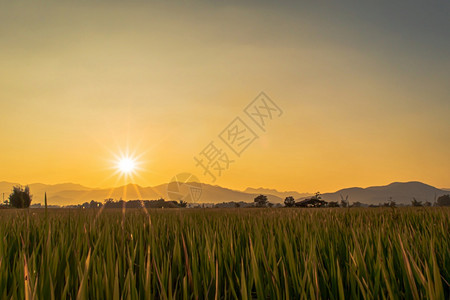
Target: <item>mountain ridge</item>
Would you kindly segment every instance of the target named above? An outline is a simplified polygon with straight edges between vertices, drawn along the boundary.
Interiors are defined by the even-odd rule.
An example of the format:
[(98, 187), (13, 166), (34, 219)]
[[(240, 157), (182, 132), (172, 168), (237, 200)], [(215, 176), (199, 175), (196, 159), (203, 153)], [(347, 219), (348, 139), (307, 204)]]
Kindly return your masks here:
[(376, 205), (385, 203), (391, 200), (395, 201), (398, 204), (407, 205), (411, 204), (412, 199), (414, 198), (419, 201), (432, 203), (440, 196), (448, 193), (448, 191), (434, 187), (430, 185), (417, 181), (411, 181), (407, 182), (393, 182), (387, 185), (381, 186), (370, 186), (366, 188), (355, 187), (342, 189), (332, 193), (325, 193), (320, 196), (326, 201), (335, 201), (340, 202), (342, 197), (348, 197), (350, 202), (359, 202), (370, 205)]
[[(79, 204), (93, 200), (102, 202), (108, 198), (130, 200), (139, 199), (152, 200), (161, 198), (171, 200), (167, 193), (168, 183), (145, 187), (133, 184), (129, 184), (111, 188), (90, 188), (79, 184), (71, 183), (52, 184), (34, 183), (29, 185), (33, 198), (33, 204), (42, 203), (46, 192), (51, 205), (70, 205)], [(340, 201), (341, 197), (349, 197), (350, 202), (359, 202), (370, 205), (383, 203), (388, 201), (390, 197), (399, 204), (410, 204), (413, 197), (420, 201), (434, 202), (436, 198), (450, 192), (418, 181), (411, 181), (407, 182), (393, 182), (387, 185), (371, 186), (365, 188), (357, 187), (344, 188), (334, 192), (321, 194), (324, 201)], [(268, 196), (268, 200), (273, 203), (283, 203), (285, 197), (292, 196), (298, 200), (304, 200), (313, 194), (291, 191), (280, 191), (269, 188), (253, 188), (249, 187), (242, 191), (214, 185), (202, 183), (202, 194), (199, 203), (245, 202), (252, 202), (257, 195), (264, 194)], [(0, 181), (0, 194), (5, 192), (5, 200), (16, 183)]]
[(311, 193), (302, 193), (295, 191), (278, 191), (277, 189), (260, 187), (258, 188), (254, 188), (248, 187), (243, 191), (247, 193), (258, 194), (268, 194), (273, 195), (279, 197), (283, 199), (289, 196), (291, 196), (295, 198), (298, 198), (310, 196), (314, 195)]

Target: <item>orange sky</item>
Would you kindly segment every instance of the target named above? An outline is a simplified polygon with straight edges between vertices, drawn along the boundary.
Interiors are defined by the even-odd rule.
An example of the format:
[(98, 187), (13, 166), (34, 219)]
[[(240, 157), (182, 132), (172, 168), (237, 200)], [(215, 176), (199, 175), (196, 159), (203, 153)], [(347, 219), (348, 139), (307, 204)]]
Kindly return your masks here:
[(237, 116), (245, 117), (243, 110), (261, 91), (265, 91), (285, 113), (269, 123), (266, 132), (257, 131), (259, 137), (214, 183), (223, 186), (240, 189), (260, 186), (305, 192), (332, 191), (345, 187), (379, 185), (397, 181), (417, 180), (439, 187), (449, 187), (450, 111), (450, 92), (448, 82), (450, 77), (449, 4), (441, 3), (425, 8), (413, 0), (407, 7), (383, 4), (375, 9), (368, 4), (333, 6), (328, 7), (297, 4), (279, 7), (264, 1), (245, 5), (231, 2), (214, 6), (208, 2), (199, 1), (175, 4), (124, 3), (112, 1), (80, 4), (58, 3), (2, 4), (0, 11), (0, 155), (0, 181), (57, 183), (72, 182), (94, 187), (105, 187), (120, 184), (112, 174), (114, 154), (125, 151), (141, 154), (142, 170), (134, 182), (147, 186), (166, 182), (179, 172), (192, 172), (205, 182), (212, 183), (195, 164), (194, 157), (212, 141), (218, 141), (218, 134)]

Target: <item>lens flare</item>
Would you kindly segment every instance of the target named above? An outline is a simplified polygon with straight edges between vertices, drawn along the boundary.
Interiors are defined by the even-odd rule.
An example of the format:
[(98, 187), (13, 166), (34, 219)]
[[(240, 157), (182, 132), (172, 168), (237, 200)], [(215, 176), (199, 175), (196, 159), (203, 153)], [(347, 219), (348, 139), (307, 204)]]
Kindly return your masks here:
[(134, 172), (136, 168), (136, 163), (134, 159), (127, 157), (120, 159), (117, 164), (117, 167), (119, 171), (125, 174), (129, 174)]

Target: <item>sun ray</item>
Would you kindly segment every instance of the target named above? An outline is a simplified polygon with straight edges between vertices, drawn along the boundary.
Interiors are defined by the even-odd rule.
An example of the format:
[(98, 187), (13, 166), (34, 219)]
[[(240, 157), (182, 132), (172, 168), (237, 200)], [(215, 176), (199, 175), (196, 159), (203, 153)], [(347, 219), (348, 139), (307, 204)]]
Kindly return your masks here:
[(127, 185), (124, 185), (123, 188), (123, 197), (122, 201), (123, 199), (122, 210), (122, 229), (124, 229), (124, 225), (126, 209), (126, 201), (127, 189)]
[[(147, 208), (146, 209), (145, 204), (142, 198), (142, 196), (137, 185), (133, 183), (132, 185), (134, 188), (138, 196), (138, 201), (140, 201), (141, 206), (143, 209), (146, 215), (149, 216), (149, 214)], [(134, 182), (134, 180), (133, 175), (130, 175), (130, 176)]]
[[(144, 200), (140, 190), (140, 186), (136, 184), (136, 179), (142, 182), (146, 182), (145, 177), (140, 173), (152, 173), (151, 171), (143, 167), (147, 162), (141, 159), (146, 156), (148, 151), (138, 152), (129, 147), (129, 141), (127, 141), (125, 147), (118, 149), (115, 153), (108, 149), (112, 156), (110, 168), (113, 172), (109, 178), (116, 176), (117, 177), (116, 186), (118, 182), (123, 182), (123, 187), (122, 200), (124, 201), (122, 206), (123, 222), (126, 211), (126, 201), (128, 201), (128, 186), (135, 190), (138, 199), (145, 214), (150, 217), (148, 210), (145, 206)], [(149, 185), (148, 185), (155, 194), (164, 199), (164, 195)], [(114, 186), (110, 191), (108, 197), (109, 198), (113, 195), (115, 188)]]

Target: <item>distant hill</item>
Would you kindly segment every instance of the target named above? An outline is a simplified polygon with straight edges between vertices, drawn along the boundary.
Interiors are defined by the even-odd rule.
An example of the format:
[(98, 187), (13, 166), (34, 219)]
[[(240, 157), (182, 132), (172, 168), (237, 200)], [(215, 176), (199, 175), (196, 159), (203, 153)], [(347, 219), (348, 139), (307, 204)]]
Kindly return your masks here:
[[(69, 183), (54, 184), (54, 185), (38, 183), (33, 183), (31, 184), (27, 184), (33, 189), (39, 191), (44, 190), (44, 189), (48, 191), (50, 190), (54, 192), (62, 191), (67, 190), (88, 190), (91, 188), (83, 186), (79, 184)], [(12, 187), (18, 185), (18, 183), (15, 183), (2, 181), (1, 183), (0, 181), (0, 191), (2, 191), (6, 189), (8, 190), (12, 190)]]
[[(47, 192), (48, 199), (48, 203), (54, 205), (70, 205), (79, 204), (93, 200), (103, 202), (106, 198), (133, 200), (138, 199), (153, 200), (163, 198), (170, 201), (167, 192), (168, 183), (152, 187), (144, 187), (131, 184), (114, 188), (89, 188), (75, 184), (48, 185), (42, 184), (30, 184), (30, 190), (33, 197), (33, 204), (43, 203), (44, 199), (44, 193)], [(240, 202), (252, 202), (259, 193), (249, 193), (225, 188), (218, 186), (206, 184), (202, 184), (202, 194), (199, 203), (205, 203)], [(0, 182), (0, 193), (5, 193), (5, 199), (10, 194), (13, 186), (18, 183)], [(285, 199), (274, 195), (268, 195), (268, 200), (273, 203), (281, 203)]]
[[(66, 183), (51, 185), (39, 183), (28, 184), (32, 195), (33, 195), (33, 199), (32, 203), (43, 203), (44, 195), (46, 191), (48, 196), (53, 196), (60, 193), (64, 194), (66, 191), (69, 195), (73, 192), (84, 192), (92, 189), (78, 184)], [(13, 187), (19, 185), (18, 183), (7, 182), (3, 181), (4, 182), (0, 182), (0, 197), (4, 192), (5, 196), (5, 199), (7, 199), (12, 190)], [(69, 201), (70, 197), (68, 199), (64, 199), (67, 198), (63, 196), (58, 200)]]
[[(152, 187), (143, 187), (131, 184), (114, 188), (89, 188), (78, 184), (68, 183), (52, 185), (48, 185), (40, 183), (29, 184), (33, 199), (32, 204), (43, 203), (44, 199), (44, 193), (47, 192), (49, 205), (68, 205), (81, 204), (92, 200), (102, 202), (108, 198), (130, 200), (142, 199), (147, 200), (155, 200), (161, 198), (172, 200), (168, 197), (167, 190), (168, 183)], [(342, 196), (348, 196), (351, 203), (357, 201), (367, 204), (380, 204), (388, 201), (390, 197), (398, 204), (403, 204), (410, 205), (413, 197), (420, 201), (425, 201), (434, 202), (435, 198), (450, 192), (419, 182), (409, 182), (403, 183), (398, 182), (383, 186), (377, 186), (365, 188), (356, 187), (343, 189), (333, 193), (325, 193), (322, 196), (325, 201), (340, 201)], [(215, 185), (206, 184), (202, 184), (202, 194), (199, 203), (245, 202), (252, 202), (257, 195), (262, 194), (267, 195), (270, 202), (275, 203), (283, 203), (285, 196), (292, 196), (298, 200), (302, 200), (312, 195), (305, 193), (300, 193), (293, 191), (280, 192), (274, 189), (260, 188), (248, 188), (244, 191), (233, 190)], [(0, 195), (5, 192), (5, 199), (10, 195), (13, 186), (18, 183), (4, 182), (0, 182)], [(126, 197), (123, 196), (126, 190)]]
[[(232, 201), (237, 202), (243, 201), (244, 202), (253, 202), (255, 197), (261, 193), (255, 193), (244, 191), (239, 191), (221, 187), (216, 185), (215, 186), (206, 184), (202, 184), (203, 191), (202, 194), (201, 201), (207, 203), (215, 203), (228, 202)], [(280, 203), (284, 201), (284, 198), (279, 197), (275, 195), (269, 194), (267, 192), (268, 201), (274, 203)]]
[(284, 191), (282, 192), (275, 189), (262, 188), (262, 187), (258, 188), (254, 188), (248, 187), (244, 192), (253, 194), (257, 194), (272, 195), (280, 198), (284, 200), (286, 197), (291, 196), (295, 198), (298, 198), (311, 196), (314, 194), (308, 193), (300, 193), (296, 191)]
[(346, 197), (348, 194), (348, 200), (352, 203), (358, 201), (365, 204), (372, 204), (376, 205), (387, 202), (390, 197), (398, 204), (410, 205), (413, 197), (414, 197), (419, 201), (428, 201), (432, 203), (434, 202), (436, 198), (444, 194), (448, 194), (450, 192), (419, 182), (395, 182), (385, 186), (376, 186), (365, 188), (356, 187), (343, 189), (333, 193), (326, 193), (322, 194), (322, 198), (326, 201), (341, 201), (341, 196)]

